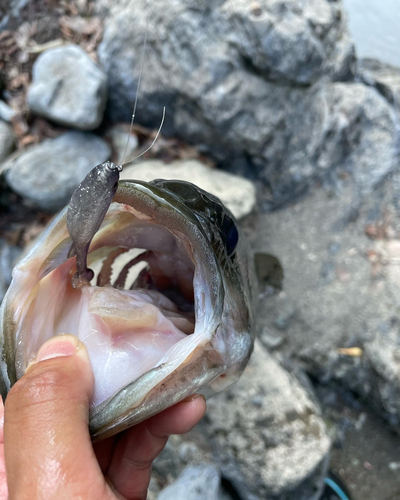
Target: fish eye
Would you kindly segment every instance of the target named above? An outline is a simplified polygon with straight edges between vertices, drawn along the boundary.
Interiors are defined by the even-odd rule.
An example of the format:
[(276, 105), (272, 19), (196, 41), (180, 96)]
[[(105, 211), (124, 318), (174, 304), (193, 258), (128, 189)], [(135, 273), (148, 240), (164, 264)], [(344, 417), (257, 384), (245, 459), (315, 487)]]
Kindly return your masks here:
[(226, 249), (228, 256), (232, 255), (237, 245), (239, 238), (239, 234), (235, 224), (233, 220), (227, 217), (225, 217), (223, 221), (222, 228), (222, 234), (225, 244)]

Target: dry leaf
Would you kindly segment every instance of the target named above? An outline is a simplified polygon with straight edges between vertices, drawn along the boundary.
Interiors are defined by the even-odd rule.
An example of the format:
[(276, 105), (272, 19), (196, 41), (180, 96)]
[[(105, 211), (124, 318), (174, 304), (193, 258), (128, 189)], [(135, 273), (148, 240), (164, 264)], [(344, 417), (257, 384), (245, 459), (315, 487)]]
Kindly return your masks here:
[(339, 354), (348, 356), (353, 357), (362, 357), (363, 355), (363, 351), (361, 348), (357, 347), (350, 347), (348, 348), (338, 348), (337, 351)]

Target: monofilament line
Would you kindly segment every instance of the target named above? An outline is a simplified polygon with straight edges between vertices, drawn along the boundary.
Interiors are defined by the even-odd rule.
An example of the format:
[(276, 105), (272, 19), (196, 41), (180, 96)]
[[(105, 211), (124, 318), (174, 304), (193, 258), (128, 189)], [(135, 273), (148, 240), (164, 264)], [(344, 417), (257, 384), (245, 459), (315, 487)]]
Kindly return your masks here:
[(159, 136), (165, 119), (166, 109), (164, 105), (163, 109), (163, 113), (161, 123), (156, 135), (150, 146), (144, 151), (137, 156), (121, 164), (121, 166), (123, 166), (137, 159), (142, 156), (146, 153), (153, 147)]
[(140, 59), (140, 63), (139, 74), (134, 104), (131, 120), (129, 132), (124, 152), (121, 162), (121, 166), (125, 164), (124, 161), (127, 153), (134, 121), (135, 117), (138, 100), (139, 93), (143, 70), (144, 64), (145, 52), (147, 44), (147, 40), (149, 27), (149, 9), (148, 0), (146, 0), (146, 22), (145, 35), (142, 47), (142, 51)]

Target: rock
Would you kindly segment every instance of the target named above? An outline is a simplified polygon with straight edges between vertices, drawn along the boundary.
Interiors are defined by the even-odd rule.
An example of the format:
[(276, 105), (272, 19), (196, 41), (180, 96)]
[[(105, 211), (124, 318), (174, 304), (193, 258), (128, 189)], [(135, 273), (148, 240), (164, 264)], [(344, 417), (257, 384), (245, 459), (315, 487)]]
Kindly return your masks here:
[(20, 257), (21, 251), (18, 247), (12, 246), (5, 241), (4, 239), (0, 239), (0, 305), (12, 279), (12, 270), (14, 266)]
[[(277, 348), (282, 345), (285, 341), (285, 337), (282, 335), (276, 335), (275, 332), (272, 335), (266, 327), (262, 333), (261, 332), (260, 338), (264, 346), (265, 346), (271, 351)], [(276, 324), (280, 324), (277, 320)]]
[(59, 124), (85, 130), (93, 130), (99, 126), (103, 117), (107, 96), (107, 77), (103, 71), (89, 56), (83, 49), (73, 44), (68, 46), (50, 49), (41, 54), (34, 63), (32, 73), (32, 83), (28, 92), (28, 104), (33, 112), (50, 119)]
[(359, 78), (366, 84), (374, 87), (392, 104), (400, 111), (400, 69), (390, 65), (374, 59), (363, 59), (359, 61), (358, 70)]
[(15, 138), (13, 130), (11, 126), (4, 122), (5, 121), (0, 120), (0, 162), (4, 161), (7, 157), (12, 151), (14, 147), (15, 142)]
[[(152, 491), (157, 492), (160, 485), (175, 485), (176, 478), (190, 466), (207, 467), (211, 470), (221, 470), (224, 481), (219, 490), (219, 499), (245, 498), (249, 500), (316, 500), (321, 490), (329, 456), (330, 441), (316, 405), (293, 372), (289, 373), (257, 342), (250, 363), (241, 379), (224, 394), (220, 394), (208, 400), (206, 417), (192, 430), (184, 436), (171, 436), (164, 450), (154, 462)], [(177, 500), (192, 498), (168, 487), (164, 491), (173, 491)], [(209, 493), (207, 498), (215, 498)]]
[(212, 448), (205, 434), (203, 423), (196, 427), (188, 433), (184, 435), (175, 435), (170, 437), (165, 448), (155, 460), (153, 468), (156, 477), (161, 478), (164, 483), (166, 482), (170, 483), (174, 481), (187, 465), (191, 465), (198, 466), (206, 464), (213, 464)]
[(215, 169), (211, 169), (197, 160), (177, 161), (170, 164), (166, 164), (157, 160), (153, 161), (143, 161), (132, 166), (125, 167), (121, 175), (121, 179), (136, 179), (146, 181), (150, 181), (156, 179), (179, 179), (194, 183), (201, 188), (220, 198), (223, 203), (231, 210), (234, 216), (238, 219), (248, 214), (254, 209), (256, 202), (256, 193), (254, 184), (245, 178)]
[[(187, 434), (170, 436), (166, 446), (159, 456), (154, 460), (153, 469), (152, 480), (149, 487), (150, 497), (158, 498), (160, 489), (166, 489), (166, 493), (170, 491), (166, 486), (173, 485), (172, 491), (175, 491), (175, 480), (179, 480), (176, 489), (181, 488), (180, 476), (186, 474), (186, 469), (197, 470), (202, 474), (205, 469), (211, 477), (217, 476), (218, 480), (217, 485), (219, 486), (220, 471), (213, 459), (213, 452), (210, 444), (208, 440), (206, 431), (203, 421)], [(231, 500), (231, 498), (222, 485), (218, 489), (219, 493), (218, 500)], [(176, 499), (186, 500), (186, 495), (177, 495)], [(215, 498), (210, 494), (213, 492), (209, 490), (210, 498)], [(199, 491), (203, 492), (204, 484)], [(196, 481), (192, 481), (194, 486)]]
[(200, 465), (198, 466), (187, 466), (182, 472), (174, 483), (168, 486), (158, 494), (158, 500), (219, 500), (220, 478), (219, 470), (214, 465)]
[(399, 121), (393, 109), (376, 90), (360, 84), (336, 83), (329, 83), (314, 87), (304, 96), (302, 105), (296, 109), (290, 118), (288, 141), (284, 144), (271, 144), (268, 153), (268, 166), (260, 173), (269, 182), (276, 200), (283, 200), (288, 196), (299, 194), (308, 186), (314, 184), (316, 177), (338, 187), (342, 184), (342, 179), (350, 176), (353, 181), (354, 187), (360, 197), (365, 196), (391, 172), (399, 165), (398, 149), (399, 145)]
[[(137, 116), (141, 123), (156, 128), (159, 124), (163, 106), (168, 110), (163, 130), (164, 134), (172, 134), (197, 145), (220, 161), (227, 169), (254, 177), (258, 174), (272, 193), (274, 205), (285, 202), (302, 193), (319, 177), (326, 177), (342, 163), (346, 163), (349, 152), (345, 141), (346, 121), (340, 110), (343, 100), (346, 108), (350, 108), (349, 95), (356, 96), (360, 91), (359, 87), (346, 91), (345, 87), (331, 87), (332, 81), (353, 79), (354, 50), (345, 26), (340, 2), (314, 0), (300, 5), (297, 1), (262, 0), (252, 3), (241, 0), (228, 0), (199, 9), (196, 2), (164, 1), (149, 13), (149, 41), (142, 77)], [(105, 0), (96, 1), (100, 13), (106, 12), (104, 37), (98, 51), (99, 57), (108, 74), (110, 86), (109, 114), (113, 120), (129, 120), (129, 112), (135, 99), (143, 38), (146, 27), (147, 3), (141, 0), (131, 7), (121, 0), (108, 7)], [(373, 130), (373, 125), (362, 119), (364, 102), (360, 96), (350, 114), (361, 119), (361, 125), (356, 127), (356, 134), (362, 135), (364, 122)], [(343, 139), (345, 148), (339, 149), (337, 141), (332, 156), (325, 144), (330, 133)], [(376, 124), (376, 134), (394, 136), (394, 126), (385, 122)], [(379, 102), (378, 114), (390, 114), (389, 105)], [(321, 122), (321, 129), (312, 127), (314, 136), (308, 140), (314, 120)], [(367, 104), (366, 115), (372, 113)]]
[[(400, 273), (398, 265), (400, 257), (400, 174), (396, 172), (361, 203), (355, 196), (350, 180), (343, 180), (339, 194), (322, 188), (288, 208), (265, 215), (258, 215), (246, 225), (253, 228), (250, 243), (255, 250), (277, 256), (284, 270), (283, 290), (273, 296), (265, 296), (261, 300), (258, 316), (260, 320), (259, 328), (273, 338), (281, 336), (284, 329), (284, 341), (274, 348), (284, 356), (293, 359), (323, 384), (338, 383), (361, 397), (400, 432), (400, 324), (396, 312), (400, 304)], [(270, 346), (269, 339), (261, 336), (266, 345)]]
[[(394, 427), (400, 432), (400, 326), (398, 320), (393, 318), (391, 327), (377, 335), (370, 342), (366, 342), (365, 346), (365, 356), (373, 371), (375, 380), (370, 381), (375, 393), (375, 397), (379, 397), (387, 417)], [(396, 281), (399, 285), (399, 275), (397, 271)]]
[(17, 112), (7, 105), (4, 101), (0, 100), (0, 119), (6, 122), (12, 123), (11, 122), (12, 118), (16, 116)]
[(214, 455), (220, 465), (223, 476), (229, 480), (241, 498), (252, 500), (262, 499), (275, 500), (317, 500), (321, 492), (329, 456), (330, 442), (324, 423), (315, 404), (293, 374), (286, 371), (260, 344), (256, 343), (254, 353), (241, 379), (225, 393), (209, 399), (206, 417), (206, 425), (214, 450)]
[(6, 180), (13, 190), (32, 203), (32, 205), (48, 211), (57, 211), (68, 203), (73, 191), (93, 167), (109, 158), (111, 153), (110, 148), (107, 143), (97, 136), (92, 134), (79, 132), (67, 132), (56, 138), (45, 140), (41, 144), (33, 146), (5, 164), (6, 174)]
[(0, 31), (7, 29), (11, 18), (18, 18), (20, 14), (21, 9), (22, 9), (28, 4), (29, 0), (11, 0), (7, 6), (7, 8), (4, 3), (5, 14), (0, 20)]
[(245, 0), (231, 0), (224, 3), (222, 8), (227, 25), (226, 38), (244, 60), (262, 75), (271, 80), (284, 81), (302, 85), (312, 84), (324, 75), (348, 74), (353, 54), (352, 45), (342, 23), (339, 19), (340, 11), (338, 7), (321, 0), (313, 1), (301, 6), (296, 1), (278, 2), (269, 0), (260, 1), (250, 4)]

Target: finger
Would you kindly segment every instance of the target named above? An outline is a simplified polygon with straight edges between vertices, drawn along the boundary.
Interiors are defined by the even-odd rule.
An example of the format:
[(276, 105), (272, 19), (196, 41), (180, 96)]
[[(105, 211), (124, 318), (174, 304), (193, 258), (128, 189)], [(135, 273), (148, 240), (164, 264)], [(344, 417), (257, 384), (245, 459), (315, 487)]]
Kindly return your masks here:
[[(100, 469), (95, 459), (88, 429), (88, 407), (94, 384), (92, 372), (86, 350), (77, 338), (71, 335), (62, 335), (53, 338), (42, 346), (34, 363), (29, 366), (25, 375), (12, 387), (5, 404), (5, 414), (4, 437), (7, 478), (10, 497), (20, 500), (53, 499), (74, 498), (82, 494), (85, 499), (96, 498), (103, 498), (104, 483)], [(90, 495), (84, 496), (88, 482)]]
[(117, 443), (107, 476), (111, 482), (116, 491), (128, 500), (141, 500), (146, 498), (146, 493), (151, 474), (151, 466), (153, 461), (163, 449), (170, 434), (179, 434), (187, 432), (204, 416), (206, 406), (204, 397), (200, 395), (195, 396), (181, 402), (174, 406), (126, 431)]
[(0, 397), (0, 443), (3, 444), (4, 442), (4, 406), (3, 401)]
[(147, 427), (152, 434), (159, 437), (168, 436), (174, 434), (183, 434), (189, 432), (204, 416), (206, 409), (205, 397), (200, 394), (196, 394), (156, 415), (147, 421)]
[(94, 443), (93, 447), (97, 460), (102, 471), (105, 476), (109, 468), (111, 461), (114, 449), (118, 438), (118, 436), (112, 436), (102, 441)]
[(8, 490), (7, 485), (5, 465), (4, 450), (4, 436), (3, 432), (4, 426), (4, 406), (2, 401), (0, 397), (0, 500), (8, 500)]

